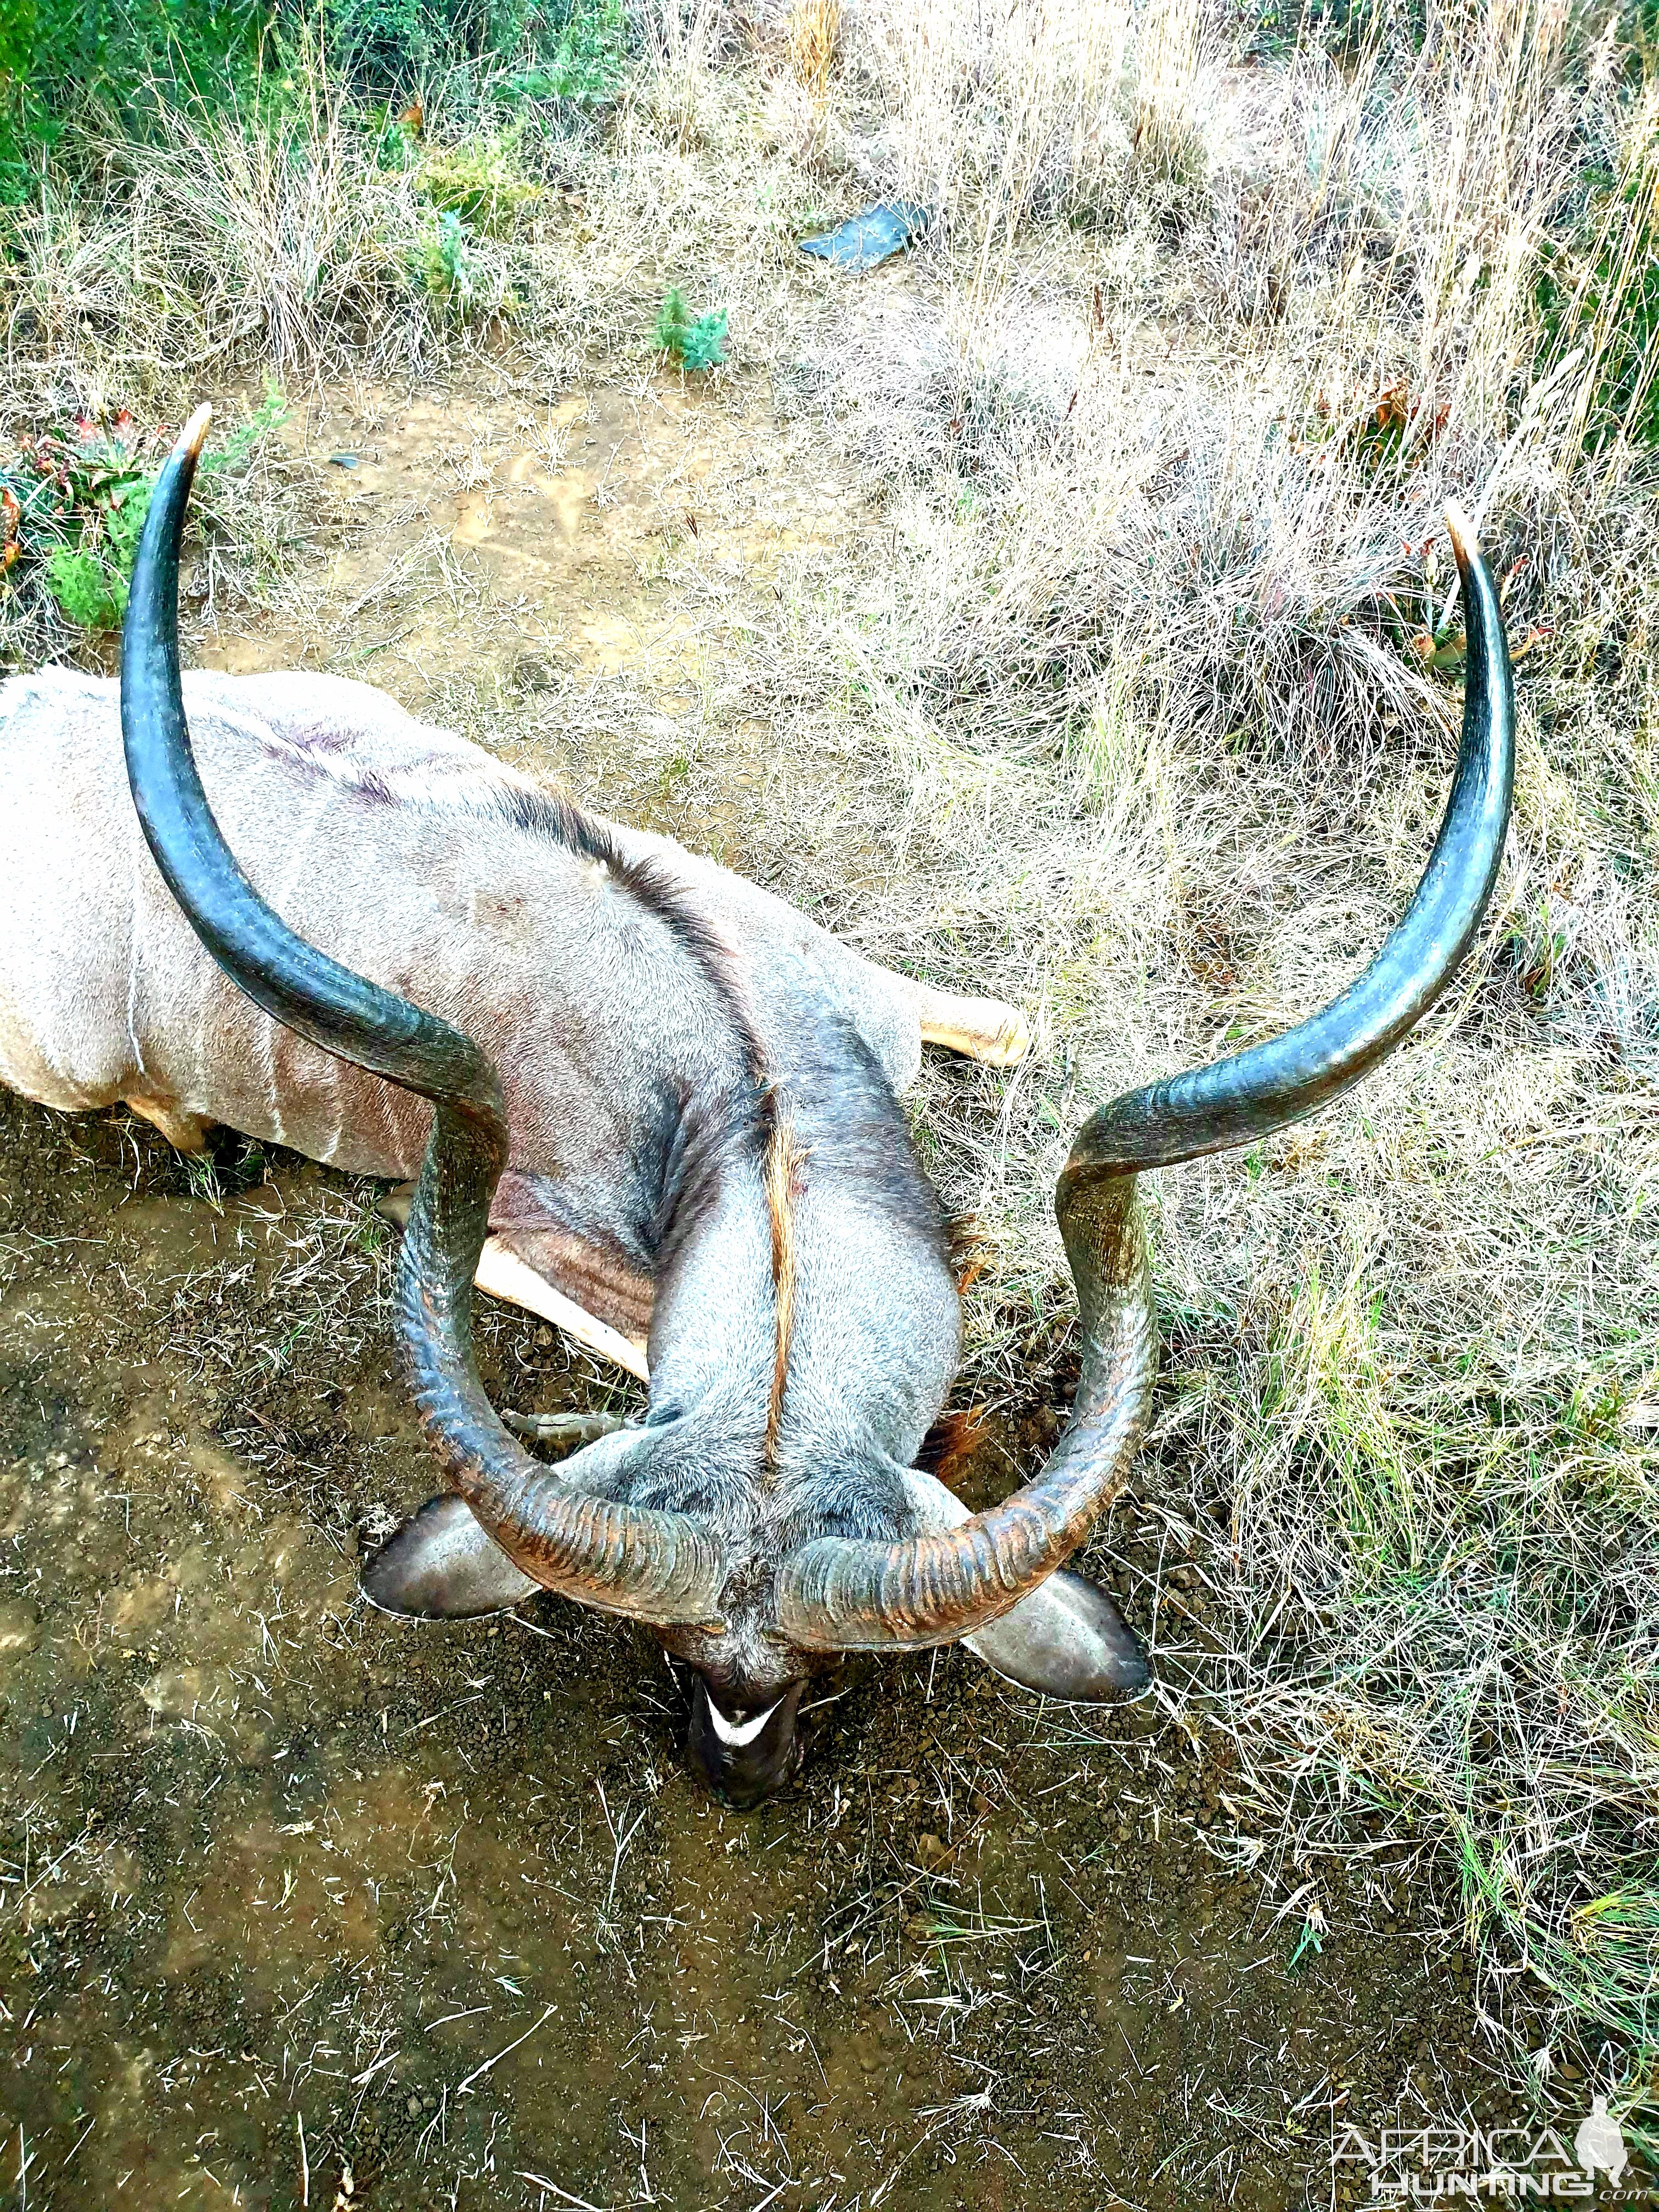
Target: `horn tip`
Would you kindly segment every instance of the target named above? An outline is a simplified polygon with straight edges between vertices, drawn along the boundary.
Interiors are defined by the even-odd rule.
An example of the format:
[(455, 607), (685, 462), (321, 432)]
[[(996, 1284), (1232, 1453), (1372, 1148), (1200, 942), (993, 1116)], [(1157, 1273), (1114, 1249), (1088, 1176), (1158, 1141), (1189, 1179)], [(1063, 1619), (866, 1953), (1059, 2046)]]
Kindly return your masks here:
[(1443, 512), (1455, 556), (1461, 569), (1467, 568), (1472, 560), (1479, 557), (1480, 550), (1479, 540), (1475, 527), (1461, 503), (1455, 500), (1446, 501)]
[(199, 457), (212, 417), (213, 410), (210, 404), (204, 403), (196, 409), (180, 434), (174, 448), (174, 458), (179, 459), (187, 457), (193, 460)]

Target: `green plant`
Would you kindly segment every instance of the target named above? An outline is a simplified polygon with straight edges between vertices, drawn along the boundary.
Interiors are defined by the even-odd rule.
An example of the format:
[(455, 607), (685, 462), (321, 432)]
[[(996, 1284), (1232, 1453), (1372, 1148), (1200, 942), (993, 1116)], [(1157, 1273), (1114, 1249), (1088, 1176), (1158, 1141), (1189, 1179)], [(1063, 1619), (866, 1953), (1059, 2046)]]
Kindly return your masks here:
[(517, 125), (496, 137), (432, 151), (421, 161), (418, 169), (419, 189), (437, 208), (457, 216), (483, 235), (501, 236), (509, 228), (516, 210), (541, 196), (541, 187), (525, 174), (517, 159)]
[(441, 21), (419, 0), (328, 0), (324, 16), (332, 60), (356, 85), (375, 93), (411, 96), (434, 58)]
[(154, 486), (154, 476), (134, 474), (79, 504), (80, 537), (76, 546), (58, 545), (46, 557), (44, 570), (46, 584), (65, 618), (88, 630), (117, 629), (124, 615), (137, 545)]
[(501, 281), (501, 271), (478, 253), (477, 241), (457, 211), (447, 210), (439, 212), (434, 226), (427, 234), (418, 255), (416, 275), (429, 299), (448, 308), (460, 319), (517, 313), (520, 302), (515, 292)]
[(1581, 416), (1586, 446), (1595, 452), (1621, 434), (1648, 447), (1659, 442), (1659, 112), (1650, 100), (1639, 112), (1620, 175), (1602, 178), (1575, 240), (1547, 244), (1537, 290), (1548, 360), (1559, 363), (1570, 352), (1581, 355)]
[[(555, 98), (593, 103), (613, 96), (626, 58), (627, 27), (623, 0), (325, 0), (325, 21), (332, 62), (360, 90), (381, 99), (409, 100), (441, 73), (465, 64), (483, 64), (484, 73), (527, 52), (530, 64), (514, 72), (500, 88), (511, 99)], [(298, 14), (301, 0), (284, 0)]]
[(144, 458), (157, 441), (140, 432), (125, 411), (106, 427), (86, 417), (78, 418), (70, 434), (23, 440), (9, 470), (7, 510), (12, 526), (6, 573), (15, 589), (16, 573), (34, 552), (46, 588), (66, 619), (86, 629), (116, 628), (125, 610), (131, 569), (155, 477)]
[(218, 106), (251, 94), (258, 82), (264, 49), (275, 19), (276, 0), (6, 0), (0, 7), (0, 204), (27, 198), (38, 166), (57, 142), (65, 118), (93, 100), (130, 128), (148, 128), (158, 109), (171, 104)]
[(86, 629), (106, 630), (118, 628), (125, 610), (127, 585), (92, 552), (58, 547), (48, 558), (44, 570), (46, 585), (64, 617)]
[(522, 100), (556, 99), (595, 106), (612, 98), (618, 86), (626, 58), (626, 25), (622, 0), (574, 0), (556, 35), (552, 52), (534, 67), (509, 76), (502, 89), (509, 98)]
[(198, 468), (198, 477), (204, 483), (243, 470), (264, 440), (287, 420), (289, 411), (285, 397), (276, 380), (267, 374), (264, 380), (262, 401), (244, 421), (205, 449)]
[(683, 295), (678, 288), (671, 288), (659, 308), (653, 332), (653, 344), (678, 367), (690, 371), (702, 371), (724, 361), (728, 312), (722, 307), (693, 321), (688, 316)]
[[(23, 436), (10, 452), (0, 451), (0, 597), (14, 601), (41, 588), (64, 619), (85, 631), (117, 629), (124, 615), (137, 546), (167, 434), (163, 429), (143, 432), (125, 410), (108, 421), (80, 416), (68, 431)], [(262, 439), (284, 419), (287, 407), (279, 391), (268, 380), (263, 403), (203, 458), (201, 474), (204, 487), (243, 468)]]
[(422, 249), (422, 274), (426, 290), (431, 297), (464, 306), (472, 298), (474, 263), (465, 224), (458, 213), (447, 210), (441, 211)]
[(41, 135), (42, 119), (30, 92), (37, 13), (33, 0), (18, 0), (18, 4), (0, 15), (0, 204), (22, 198), (29, 178), (26, 157), (30, 137)]
[(87, 629), (117, 629), (124, 615), (138, 544), (154, 487), (154, 474), (137, 468), (94, 467), (70, 472), (70, 518), (80, 517), (78, 543), (53, 549), (44, 563), (46, 585), (67, 619)]

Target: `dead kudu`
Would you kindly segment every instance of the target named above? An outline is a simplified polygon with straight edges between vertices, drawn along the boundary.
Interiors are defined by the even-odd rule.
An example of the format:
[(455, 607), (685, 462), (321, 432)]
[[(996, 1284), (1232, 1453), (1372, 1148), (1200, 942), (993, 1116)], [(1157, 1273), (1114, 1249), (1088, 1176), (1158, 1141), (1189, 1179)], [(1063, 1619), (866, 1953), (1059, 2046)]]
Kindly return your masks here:
[[(419, 1411), (447, 1483), (366, 1568), (365, 1591), (388, 1611), (449, 1618), (502, 1609), (539, 1587), (641, 1620), (696, 1672), (689, 1750), (708, 1781), (738, 1804), (756, 1803), (788, 1771), (803, 1686), (835, 1654), (966, 1642), (1001, 1672), (1062, 1697), (1101, 1700), (1145, 1684), (1143, 1656), (1106, 1599), (1061, 1565), (1122, 1486), (1145, 1420), (1156, 1344), (1136, 1174), (1263, 1137), (1336, 1098), (1406, 1036), (1457, 968), (1492, 891), (1506, 830), (1513, 772), (1512, 686), (1496, 592), (1467, 526), (1451, 520), (1468, 612), (1468, 682), (1462, 742), (1444, 822), (1411, 908), (1365, 974), (1331, 1006), (1279, 1039), (1112, 1102), (1085, 1123), (1059, 1182), (1055, 1205), (1082, 1310), (1083, 1369), (1068, 1427), (1044, 1469), (1000, 1505), (975, 1515), (913, 1462), (951, 1385), (959, 1356), (958, 1304), (936, 1200), (915, 1160), (894, 1090), (912, 1073), (923, 1025), (913, 994), (781, 908), (672, 848), (639, 843), (477, 767), (400, 792), (397, 747), (367, 729), (313, 735), (312, 752), (335, 747), (328, 896), (304, 894), (313, 863), (258, 870), (276, 901), (318, 938), (352, 952), (363, 900), (417, 918), (371, 982), (302, 939), (244, 877), (210, 809), (187, 726), (175, 623), (179, 544), (204, 414), (175, 447), (154, 496), (131, 594), (119, 700), (132, 794), (159, 871), (209, 954), (270, 1020), (225, 1044), (263, 1054), (270, 1097), (326, 1095), (340, 1164), (398, 1171), (343, 1132), (394, 1113), (424, 1153), (399, 1261), (396, 1311)], [(580, 1447), (555, 1466), (528, 1455), (495, 1418), (472, 1363), (470, 1292), (494, 1222), (541, 1277), (626, 1337), (649, 1323), (649, 1408), (638, 1422), (544, 1424)], [(394, 821), (366, 873), (344, 841), (378, 813)], [(988, 1058), (1010, 1035), (999, 1011), (966, 1001)], [(242, 850), (249, 802), (225, 781), (222, 814)], [(213, 1102), (165, 1084), (165, 1112), (201, 1115)], [(520, 1122), (540, 1115), (562, 1139), (527, 1148)], [(480, 838), (495, 864), (468, 876), (465, 861)], [(490, 908), (483, 958), (463, 957)], [(270, 1117), (218, 1113), (261, 1134)]]

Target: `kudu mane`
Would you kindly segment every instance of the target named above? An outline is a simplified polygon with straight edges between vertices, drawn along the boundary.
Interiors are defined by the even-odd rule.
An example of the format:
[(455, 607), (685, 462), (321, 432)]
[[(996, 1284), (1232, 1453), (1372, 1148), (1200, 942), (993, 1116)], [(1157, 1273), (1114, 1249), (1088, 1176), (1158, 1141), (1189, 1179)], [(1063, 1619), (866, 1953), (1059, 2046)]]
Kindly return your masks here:
[[(738, 1050), (745, 1083), (733, 1097), (681, 1097), (674, 1143), (665, 1169), (655, 1243), (659, 1273), (664, 1272), (696, 1235), (733, 1165), (744, 1161), (760, 1163), (769, 1213), (775, 1336), (773, 1376), (767, 1415), (763, 1471), (774, 1473), (787, 1383), (795, 1301), (796, 1243), (794, 1213), (806, 1154), (796, 1143), (788, 1095), (775, 1076), (756, 1018), (745, 969), (739, 955), (663, 863), (653, 857), (626, 857), (604, 825), (562, 793), (507, 785), (477, 811), (529, 836), (550, 842), (604, 871), (616, 887), (665, 928), (707, 981)], [(426, 802), (433, 811), (455, 811), (441, 799)]]

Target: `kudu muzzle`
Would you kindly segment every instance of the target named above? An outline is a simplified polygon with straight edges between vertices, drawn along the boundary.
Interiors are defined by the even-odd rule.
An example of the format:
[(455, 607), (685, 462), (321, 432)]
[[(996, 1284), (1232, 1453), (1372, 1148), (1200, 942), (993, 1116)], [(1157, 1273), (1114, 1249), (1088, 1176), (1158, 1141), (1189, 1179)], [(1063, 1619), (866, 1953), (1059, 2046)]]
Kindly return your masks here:
[[(701, 1664), (688, 1750), (704, 1778), (736, 1804), (757, 1802), (788, 1770), (803, 1678), (823, 1656), (858, 1649), (921, 1649), (963, 1638), (1018, 1680), (1020, 1661), (997, 1656), (1005, 1617), (1042, 1588), (1121, 1490), (1146, 1417), (1156, 1341), (1136, 1175), (1267, 1136), (1334, 1100), (1395, 1048), (1435, 1002), (1468, 947), (1491, 894), (1503, 850), (1513, 783), (1513, 685), (1496, 591), (1468, 526), (1454, 509), (1448, 517), (1464, 594), (1468, 657), (1462, 738), (1448, 805), (1425, 872), (1406, 914), (1365, 973), (1330, 1006), (1278, 1039), (1113, 1101), (1085, 1123), (1058, 1183), (1055, 1204), (1082, 1316), (1082, 1374), (1066, 1432), (1038, 1476), (995, 1507), (908, 1540), (883, 1542), (815, 1537), (770, 1566), (759, 1619), (746, 1603), (742, 1627), (778, 1658), (771, 1678), (790, 1686), (749, 1697), (729, 1668)], [(448, 1480), (495, 1561), (474, 1560), (489, 1588), (504, 1560), (530, 1583), (651, 1624), (671, 1643), (720, 1650), (730, 1576), (721, 1541), (686, 1514), (638, 1508), (582, 1489), (578, 1457), (556, 1471), (522, 1450), (490, 1407), (473, 1364), (469, 1300), (495, 1185), (507, 1158), (507, 1134), (495, 1072), (468, 1036), (339, 965), (298, 938), (248, 884), (216, 827), (192, 757), (180, 689), (176, 609), (179, 544), (191, 483), (208, 420), (205, 408), (191, 422), (158, 477), (135, 568), (123, 647), (121, 710), (129, 775), (143, 829), (165, 880), (213, 958), (270, 1016), (315, 1043), (431, 1101), (434, 1122), (398, 1264), (396, 1321), (422, 1425)], [(1103, 1596), (1093, 1592), (1073, 1616), (1090, 1662), (1060, 1676), (1068, 1695), (1102, 1698), (1143, 1684), (1146, 1666)], [(476, 1539), (456, 1507), (442, 1535), (462, 1552)]]
[(704, 1676), (695, 1680), (687, 1739), (687, 1753), (692, 1766), (708, 1787), (738, 1810), (750, 1809), (771, 1794), (792, 1772), (799, 1755), (797, 1721), (805, 1683), (798, 1680), (770, 1704), (756, 1709), (723, 1705)]

